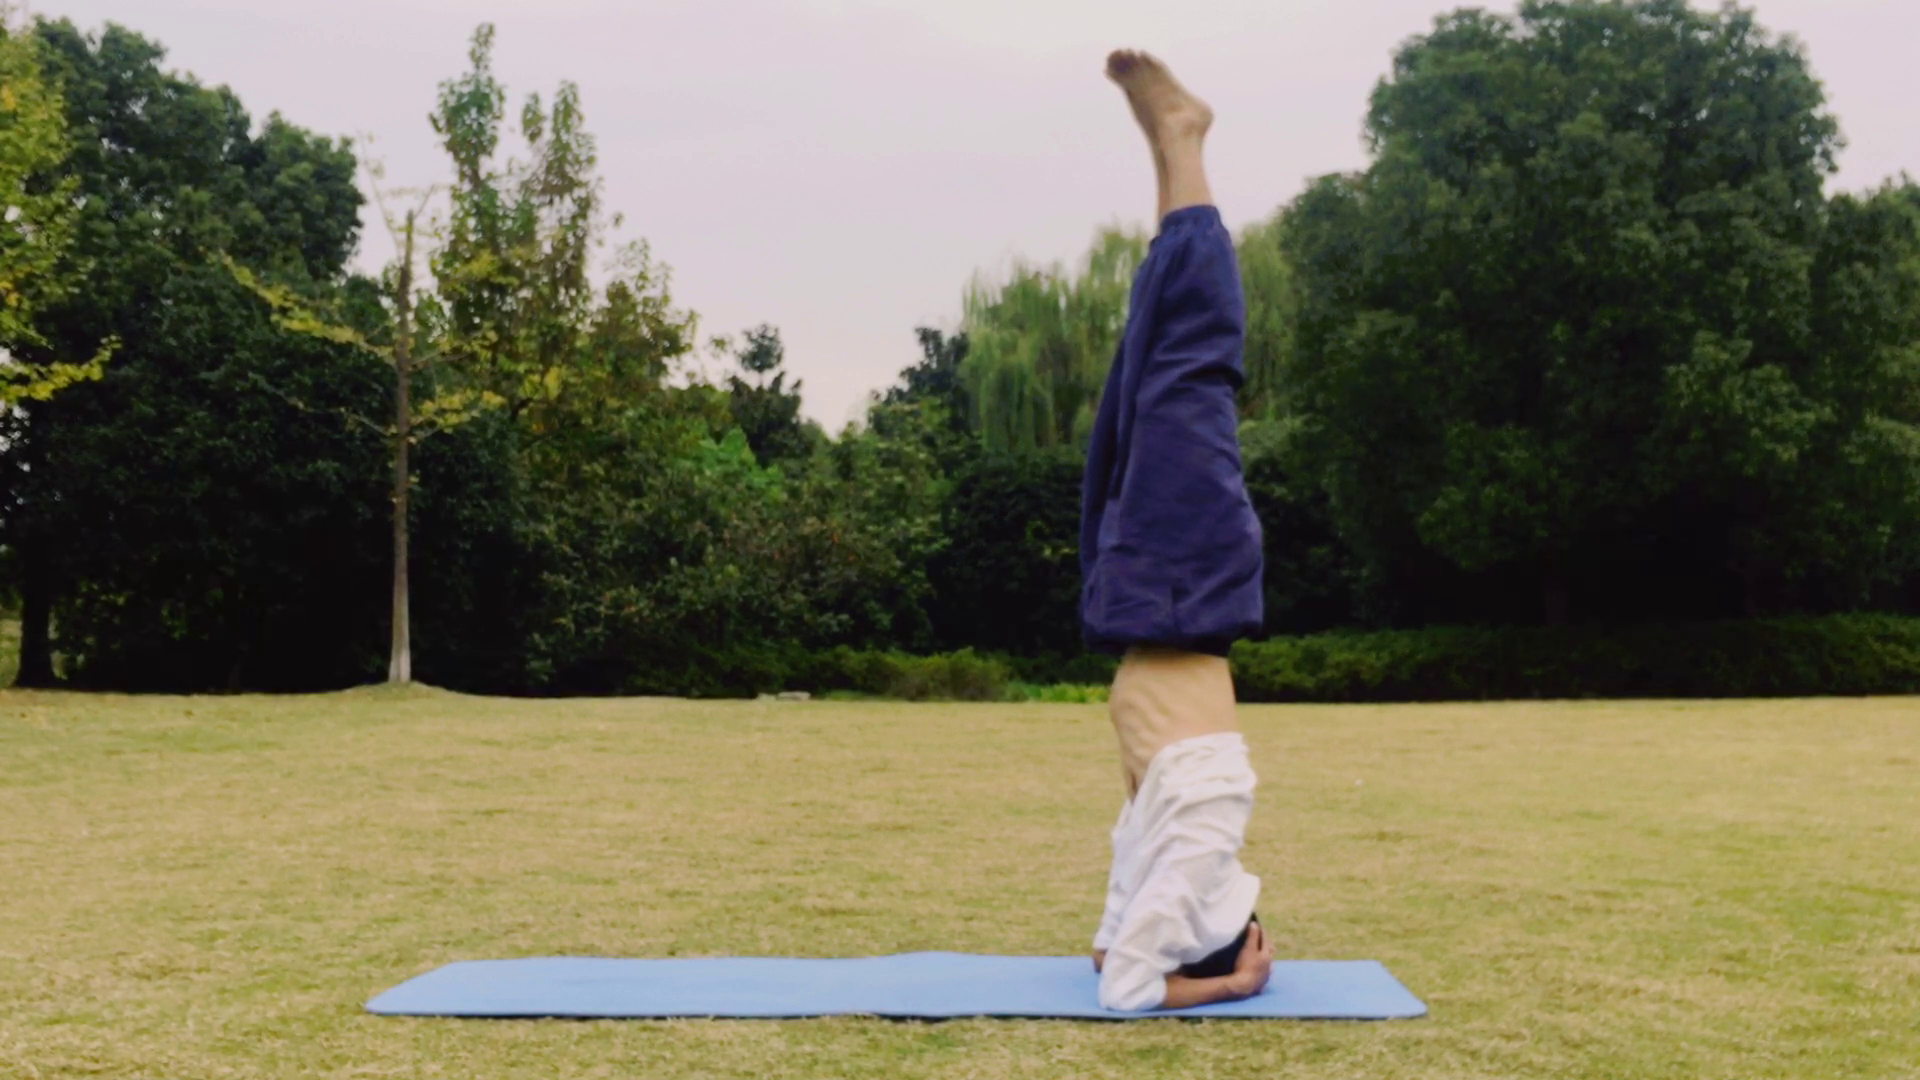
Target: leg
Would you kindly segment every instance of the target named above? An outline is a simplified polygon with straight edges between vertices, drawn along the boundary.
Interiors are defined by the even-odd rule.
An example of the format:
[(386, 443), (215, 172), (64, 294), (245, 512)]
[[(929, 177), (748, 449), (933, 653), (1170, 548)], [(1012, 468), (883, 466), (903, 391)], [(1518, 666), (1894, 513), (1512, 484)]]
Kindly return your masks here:
[[(1082, 610), (1092, 637), (1128, 647), (1109, 696), (1129, 794), (1138, 788), (1153, 757), (1172, 741), (1234, 731), (1234, 697), (1225, 646), (1258, 625), (1260, 543), (1240, 474), (1233, 393), (1240, 379), (1245, 307), (1231, 240), (1212, 205), (1202, 150), (1214, 114), (1150, 55), (1122, 50), (1108, 56), (1106, 75), (1123, 88), (1155, 160), (1161, 233), (1140, 272), (1120, 353), (1110, 371), (1089, 451), (1082, 532), (1083, 568), (1095, 568)], [(1103, 521), (1114, 526), (1111, 551), (1101, 539)]]
[(1177, 209), (1212, 204), (1203, 158), (1204, 139), (1214, 118), (1210, 107), (1187, 91), (1158, 59), (1144, 53), (1121, 49), (1108, 56), (1107, 76), (1124, 89), (1136, 119), (1148, 140), (1155, 166), (1158, 192), (1156, 222)]

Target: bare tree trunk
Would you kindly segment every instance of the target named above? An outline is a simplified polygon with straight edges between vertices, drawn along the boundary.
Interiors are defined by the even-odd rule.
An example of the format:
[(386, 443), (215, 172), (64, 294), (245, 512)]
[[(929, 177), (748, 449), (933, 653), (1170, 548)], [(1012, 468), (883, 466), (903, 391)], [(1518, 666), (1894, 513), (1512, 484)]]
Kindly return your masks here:
[(410, 212), (406, 221), (402, 259), (398, 277), (397, 328), (394, 357), (397, 380), (394, 424), (393, 524), (392, 633), (388, 684), (407, 684), (412, 682), (408, 566), (411, 407), (410, 398), (412, 314), (411, 294), (414, 250), (415, 214)]
[[(43, 526), (35, 520), (37, 507), (31, 494), (23, 510), (18, 551), (23, 576), (21, 588), (22, 610), (22, 634), (14, 685), (24, 688), (50, 688), (57, 685), (51, 650), (51, 618), (55, 592), (52, 567), (48, 558)], [(28, 469), (37, 472), (42, 468), (43, 444), (30, 429), (26, 449)], [(45, 429), (45, 403), (28, 407), (39, 414), (31, 417)]]

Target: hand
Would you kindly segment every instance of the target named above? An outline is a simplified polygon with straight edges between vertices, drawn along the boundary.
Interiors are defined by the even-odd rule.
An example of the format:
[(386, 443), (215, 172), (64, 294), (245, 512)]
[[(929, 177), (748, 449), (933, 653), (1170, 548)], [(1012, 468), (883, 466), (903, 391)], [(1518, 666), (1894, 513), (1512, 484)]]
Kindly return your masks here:
[(1102, 972), (1106, 950), (1100, 949), (1095, 949), (1092, 954), (1093, 966), (1096, 973)]
[(1237, 959), (1234, 973), (1228, 977), (1232, 982), (1232, 989), (1239, 997), (1251, 997), (1261, 993), (1270, 979), (1273, 956), (1273, 947), (1262, 926), (1256, 922), (1250, 925), (1247, 939)]

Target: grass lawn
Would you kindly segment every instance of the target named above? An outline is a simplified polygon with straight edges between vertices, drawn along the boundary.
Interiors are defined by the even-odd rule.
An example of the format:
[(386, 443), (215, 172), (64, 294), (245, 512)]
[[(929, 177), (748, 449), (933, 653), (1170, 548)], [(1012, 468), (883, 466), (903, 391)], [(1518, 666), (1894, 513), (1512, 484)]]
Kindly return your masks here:
[(306, 698), (154, 698), (0, 692), (0, 1076), (213, 1080), (228, 1077), (929, 1077), (1811, 1078), (1920, 1076), (1920, 700), (1382, 707), (1256, 707), (1243, 712), (1264, 786), (1245, 861), (1267, 883), (1260, 913), (1290, 957), (1380, 958), (1431, 1005), (1430, 1019), (1395, 1023), (879, 1021), (493, 1022), (374, 1018), (360, 1004), (388, 986), (450, 960), (527, 955), (873, 954), (917, 949), (1081, 953), (1098, 916), (1120, 775), (1101, 706), (510, 701), (372, 690)]

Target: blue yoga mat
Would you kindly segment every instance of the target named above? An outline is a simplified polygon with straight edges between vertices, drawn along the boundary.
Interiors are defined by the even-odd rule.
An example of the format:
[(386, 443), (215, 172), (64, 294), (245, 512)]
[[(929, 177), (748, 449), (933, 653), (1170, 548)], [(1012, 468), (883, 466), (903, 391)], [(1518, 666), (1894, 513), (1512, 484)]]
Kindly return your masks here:
[(1277, 961), (1267, 990), (1254, 998), (1178, 1011), (1137, 1014), (1107, 1011), (1097, 1003), (1097, 978), (1087, 957), (1015, 957), (923, 952), (854, 959), (734, 958), (631, 959), (555, 957), (453, 963), (414, 978), (370, 1000), (366, 1007), (376, 1014), (412, 1016), (622, 1018), (709, 1017), (774, 1018), (856, 1014), (898, 1018), (1003, 1017), (1121, 1019), (1160, 1015), (1209, 1017), (1328, 1019), (1392, 1019), (1424, 1016), (1427, 1008), (1380, 964), (1372, 961)]

